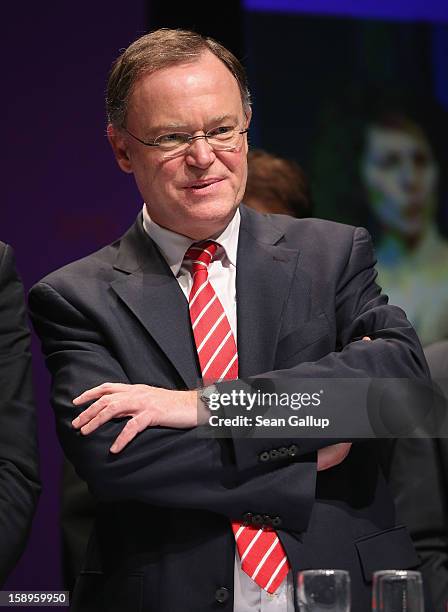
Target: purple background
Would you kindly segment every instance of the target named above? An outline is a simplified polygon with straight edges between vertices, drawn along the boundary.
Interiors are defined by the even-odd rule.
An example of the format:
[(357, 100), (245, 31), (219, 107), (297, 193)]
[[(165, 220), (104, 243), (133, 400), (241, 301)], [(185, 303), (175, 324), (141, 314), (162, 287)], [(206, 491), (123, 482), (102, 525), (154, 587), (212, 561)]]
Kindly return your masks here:
[(443, 0), (321, 0), (244, 0), (243, 4), (247, 10), (299, 13), (308, 13), (316, 15), (333, 15), (409, 21), (414, 20), (448, 21), (448, 2)]
[[(0, 239), (11, 244), (15, 249), (18, 267), (27, 288), (51, 270), (92, 251), (120, 235), (134, 219), (141, 204), (131, 177), (121, 173), (115, 163), (105, 135), (104, 88), (110, 63), (119, 51), (147, 29), (144, 0), (130, 0), (126, 3), (102, 0), (82, 1), (70, 4), (63, 2), (35, 3), (11, 3), (3, 9), (3, 23), (7, 28), (2, 67), (2, 94), (6, 102), (3, 142), (7, 143), (3, 163), (6, 198), (2, 204)], [(44, 488), (27, 550), (4, 588), (59, 589), (61, 580), (58, 521), (58, 503), (61, 455), (54, 431), (53, 417), (48, 401), (49, 380), (38, 345), (35, 341), (35, 383), (37, 399), (42, 476)]]

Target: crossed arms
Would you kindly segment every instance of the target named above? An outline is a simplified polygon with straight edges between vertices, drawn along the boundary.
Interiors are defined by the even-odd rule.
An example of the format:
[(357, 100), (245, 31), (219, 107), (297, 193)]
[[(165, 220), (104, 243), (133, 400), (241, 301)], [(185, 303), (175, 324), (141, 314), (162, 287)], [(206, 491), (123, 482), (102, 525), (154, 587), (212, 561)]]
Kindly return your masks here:
[[(121, 346), (110, 341), (120, 330), (106, 328), (103, 320), (99, 321), (96, 308), (110, 309), (107, 292), (99, 289), (103, 279), (94, 278), (95, 288), (82, 289), (86, 281), (76, 273), (76, 267), (69, 273), (56, 273), (34, 288), (29, 298), (34, 322), (41, 337), (49, 368), (53, 375), (53, 400), (61, 441), (69, 458), (97, 497), (104, 500), (132, 499), (161, 506), (205, 509), (234, 518), (246, 513), (249, 504), (268, 514), (276, 514), (281, 506), (285, 528), (303, 530), (307, 519), (297, 509), (314, 490), (316, 450), (329, 444), (326, 440), (313, 440), (299, 446), (299, 454), (291, 460), (260, 466), (255, 446), (245, 443), (244, 449), (231, 442), (197, 438), (194, 425), (197, 412), (197, 393), (176, 391), (161, 368), (159, 377), (163, 388), (139, 384), (136, 366), (130, 361), (126, 365), (116, 356)], [(366, 232), (354, 231), (350, 255), (339, 277), (335, 308), (339, 349), (313, 362), (304, 362), (285, 372), (266, 373), (301, 377), (425, 377), (426, 370), (418, 339), (400, 309), (389, 306), (376, 285), (372, 251)], [(96, 422), (75, 421), (75, 425), (84, 427), (88, 436), (80, 435), (72, 425), (76, 412), (73, 401), (78, 406), (98, 398), (100, 411), (107, 410)], [(127, 423), (127, 434), (137, 434), (128, 449), (120, 452), (127, 440), (119, 437), (123, 429), (123, 421), (114, 417), (129, 413), (136, 415)], [(151, 415), (146, 412), (150, 395), (154, 401)], [(361, 341), (364, 335), (372, 336), (373, 342)], [(300, 492), (292, 485), (301, 482)], [(273, 494), (267, 498), (265, 490), (270, 490)], [(116, 384), (103, 386), (108, 380)]]

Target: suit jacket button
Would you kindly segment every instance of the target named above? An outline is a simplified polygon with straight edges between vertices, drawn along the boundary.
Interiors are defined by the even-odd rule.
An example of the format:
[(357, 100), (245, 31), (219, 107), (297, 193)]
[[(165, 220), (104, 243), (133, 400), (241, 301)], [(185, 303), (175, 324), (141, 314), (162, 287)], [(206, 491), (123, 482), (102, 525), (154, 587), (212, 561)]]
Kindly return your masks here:
[(253, 521), (253, 514), (250, 512), (246, 512), (243, 516), (242, 518), (244, 523), (248, 525), (251, 525)]
[(254, 514), (252, 521), (252, 525), (256, 527), (261, 527), (263, 524), (263, 519), (262, 515), (258, 514), (256, 514), (255, 516)]
[(289, 453), (288, 454), (288, 449), (285, 447), (281, 447), (278, 449), (279, 457), (283, 458), (287, 457)]
[(270, 456), (269, 452), (265, 451), (259, 455), (259, 461), (262, 462), (266, 462), (270, 460)]
[(263, 515), (263, 526), (268, 528), (271, 527), (272, 523), (272, 519), (270, 515)]
[(289, 456), (293, 457), (297, 455), (298, 451), (298, 446), (294, 444), (288, 448), (288, 452)]
[(230, 596), (229, 590), (225, 587), (221, 587), (216, 590), (215, 594), (215, 598), (217, 602), (222, 604), (227, 602)]
[(277, 449), (273, 449), (269, 451), (270, 458), (274, 460), (277, 460), (275, 459), (279, 458), (279, 451)]
[(272, 525), (274, 528), (278, 528), (282, 525), (282, 521), (280, 517), (278, 516), (276, 516), (272, 518)]

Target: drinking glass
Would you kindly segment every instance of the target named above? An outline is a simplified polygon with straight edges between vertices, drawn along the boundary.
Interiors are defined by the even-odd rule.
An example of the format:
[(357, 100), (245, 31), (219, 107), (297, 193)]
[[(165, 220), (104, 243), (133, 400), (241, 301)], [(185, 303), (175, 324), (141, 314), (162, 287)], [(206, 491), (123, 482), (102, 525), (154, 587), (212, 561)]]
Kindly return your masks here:
[(297, 596), (298, 600), (299, 608), (301, 612), (350, 612), (350, 604), (351, 600), (350, 591), (350, 577), (348, 572), (343, 570), (325, 569), (317, 570), (306, 570), (299, 573), (298, 578)]
[(423, 590), (421, 573), (416, 571), (392, 570), (385, 570), (374, 573), (373, 581), (372, 610), (375, 612), (424, 612)]

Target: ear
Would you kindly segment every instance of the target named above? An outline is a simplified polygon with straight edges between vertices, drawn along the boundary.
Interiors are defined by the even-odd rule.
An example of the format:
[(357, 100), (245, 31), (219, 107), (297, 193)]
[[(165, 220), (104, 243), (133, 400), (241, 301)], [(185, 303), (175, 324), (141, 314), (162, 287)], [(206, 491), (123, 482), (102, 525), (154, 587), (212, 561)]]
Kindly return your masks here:
[(133, 172), (130, 154), (126, 138), (121, 129), (109, 124), (107, 128), (107, 136), (118, 164), (121, 170), (127, 173), (131, 173)]
[[(245, 113), (246, 123), (246, 127), (249, 128), (252, 116), (252, 109), (249, 107), (247, 111)], [(245, 142), (246, 152), (248, 152), (249, 148), (249, 144), (248, 137), (247, 139), (248, 134), (244, 135), (246, 136)]]
[(245, 113), (246, 120), (246, 124), (247, 128), (249, 128), (252, 116), (252, 109), (250, 106), (247, 111)]

